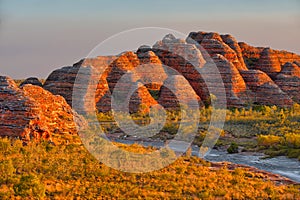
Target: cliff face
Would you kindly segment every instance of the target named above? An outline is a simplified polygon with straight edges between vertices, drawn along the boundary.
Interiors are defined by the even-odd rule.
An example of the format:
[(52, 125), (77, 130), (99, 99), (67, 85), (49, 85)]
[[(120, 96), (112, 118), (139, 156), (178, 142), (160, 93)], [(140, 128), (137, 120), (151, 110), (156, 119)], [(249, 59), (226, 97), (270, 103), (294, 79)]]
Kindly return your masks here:
[[(66, 102), (64, 98), (60, 96), (56, 96), (38, 86), (27, 84), (19, 88), (17, 86), (12, 79), (0, 75), (0, 116), (1, 120), (0, 125), (0, 136), (5, 136), (21, 138), (25, 141), (45, 139), (46, 140), (52, 140), (53, 134), (64, 135), (68, 135), (77, 134), (76, 126), (73, 120), (73, 112), (70, 106)], [(74, 116), (81, 120), (79, 116), (74, 112)]]
[[(239, 42), (231, 35), (221, 35), (217, 33), (197, 32), (191, 32), (186, 40), (177, 39), (172, 35), (168, 35), (152, 46), (142, 46), (135, 52), (126, 52), (118, 56), (102, 56), (86, 59), (70, 67), (65, 67), (54, 71), (48, 78), (43, 87), (53, 93), (63, 96), (70, 105), (72, 105), (72, 92), (76, 76), (83, 78), (92, 74), (83, 72), (78, 74), (79, 66), (86, 66), (91, 71), (96, 70), (103, 75), (91, 77), (85, 92), (82, 96), (85, 100), (84, 111), (93, 111), (96, 106), (97, 111), (106, 112), (111, 110), (111, 96), (115, 86), (125, 74), (134, 72), (134, 77), (130, 82), (138, 84), (140, 88), (134, 94), (129, 105), (132, 112), (136, 112), (143, 103), (148, 107), (156, 103), (154, 98), (164, 103), (168, 107), (175, 107), (179, 103), (175, 96), (182, 92), (191, 94), (185, 96), (186, 100), (190, 95), (198, 99), (200, 106), (210, 101), (210, 94), (206, 83), (199, 71), (213, 62), (217, 66), (218, 72), (211, 72), (213, 81), (214, 74), (220, 74), (224, 83), (227, 105), (234, 107), (239, 107), (255, 103), (265, 105), (291, 106), (295, 102), (300, 102), (300, 95), (299, 70), (300, 56), (286, 51), (280, 51), (262, 47), (253, 47), (243, 42)], [(180, 74), (189, 83), (193, 91), (186, 91), (182, 81), (177, 81), (175, 87), (176, 94), (162, 86), (170, 76)], [(92, 95), (88, 96), (90, 91), (96, 91)], [(155, 96), (151, 96), (154, 90)]]

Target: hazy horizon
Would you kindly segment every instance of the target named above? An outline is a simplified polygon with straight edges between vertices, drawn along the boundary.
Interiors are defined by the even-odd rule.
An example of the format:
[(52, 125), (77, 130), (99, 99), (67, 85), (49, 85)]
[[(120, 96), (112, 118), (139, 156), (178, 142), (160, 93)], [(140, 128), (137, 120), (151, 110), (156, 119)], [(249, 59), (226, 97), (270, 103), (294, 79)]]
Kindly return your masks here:
[(31, 0), (24, 1), (12, 0), (0, 0), (0, 57), (1, 61), (0, 74), (9, 76), (16, 79), (34, 76), (41, 78), (45, 78), (55, 69), (72, 64), (84, 57), (97, 45), (110, 36), (129, 29), (143, 27), (160, 27), (173, 29), (188, 35), (189, 32), (196, 31), (218, 32), (222, 34), (228, 33), (232, 35), (239, 41), (243, 41), (254, 46), (264, 46), (294, 52), (300, 54), (299, 44), (300, 26), (300, 2), (296, 0), (284, 1), (263, 0), (245, 1), (229, 0), (216, 3), (205, 0), (196, 0), (184, 1), (180, 0), (168, 1), (162, 1), (156, 0), (144, 2), (133, 0), (123, 1), (117, 0), (109, 2), (92, 0), (88, 1), (78, 0), (74, 1), (68, 0), (55, 0), (51, 1)]

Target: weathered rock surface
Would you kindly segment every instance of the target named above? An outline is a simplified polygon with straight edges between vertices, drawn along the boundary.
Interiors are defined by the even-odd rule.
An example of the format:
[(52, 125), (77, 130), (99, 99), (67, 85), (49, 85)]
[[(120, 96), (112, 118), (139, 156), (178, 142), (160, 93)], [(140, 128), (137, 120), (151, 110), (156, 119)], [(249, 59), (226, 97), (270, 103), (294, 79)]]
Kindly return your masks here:
[(283, 107), (288, 107), (293, 105), (293, 102), (291, 98), (278, 87), (267, 74), (259, 70), (250, 70), (246, 71), (240, 72), (250, 90), (253, 92), (252, 98), (253, 103), (256, 103), (264, 105), (275, 105)]
[(289, 62), (285, 63), (285, 66), (284, 64), (280, 73), (282, 75), (292, 76), (299, 77), (300, 79), (300, 68), (298, 64), (297, 66), (297, 62), (292, 63)]
[[(1, 129), (0, 135), (3, 136), (21, 137), (26, 138), (24, 137), (29, 137), (29, 132), (28, 134), (27, 128), (30, 124), (31, 120), (34, 120), (39, 113), (38, 108), (30, 98), (25, 96), (22, 91), (17, 86), (13, 80), (7, 77), (0, 76), (0, 114), (1, 112), (0, 131)], [(49, 137), (49, 134), (45, 133), (46, 137)]]
[(73, 114), (83, 124), (77, 124), (80, 126), (84, 124), (84, 122), (77, 114), (73, 112), (70, 106), (66, 102), (64, 98), (60, 96), (56, 96), (38, 86), (27, 84), (20, 88), (19, 89), (13, 80), (7, 77), (0, 76), (0, 116), (1, 120), (0, 125), (0, 136), (5, 136), (21, 138), (25, 141), (29, 141), (33, 139), (38, 140), (42, 139), (51, 140), (54, 134), (63, 135), (67, 134), (70, 135), (77, 134), (77, 129), (73, 119)]
[(187, 105), (190, 109), (197, 108), (202, 106), (202, 103), (200, 97), (194, 92), (196, 91), (191, 90), (191, 86), (190, 86), (188, 81), (182, 76), (178, 75), (174, 75), (172, 76), (171, 76), (167, 79), (162, 87), (160, 92), (161, 94), (158, 100), (159, 104), (160, 104), (166, 109), (170, 109), (170, 110), (179, 108), (180, 104), (185, 105)]
[(264, 48), (260, 47), (254, 47), (247, 44), (243, 42), (239, 42), (238, 44), (239, 44), (242, 54), (245, 63), (248, 69), (255, 69), (258, 63), (259, 58), (260, 60), (260, 55)]
[(146, 113), (150, 112), (150, 107), (158, 104), (157, 102), (151, 95), (147, 89), (144, 85), (138, 82), (137, 84), (137, 88), (138, 88), (133, 94), (130, 99), (129, 106), (129, 111), (133, 113), (139, 112)]
[[(109, 89), (108, 84), (106, 80), (107, 75), (110, 69), (110, 64), (116, 57), (106, 57), (100, 56), (94, 59), (86, 59), (77, 63), (72, 66), (63, 67), (52, 72), (47, 79), (43, 87), (47, 90), (54, 94), (63, 96), (66, 100), (69, 105), (76, 104), (77, 110), (81, 114), (90, 112), (94, 112), (95, 106), (99, 107), (99, 102), (104, 96), (106, 97), (109, 93)], [(72, 103), (72, 97), (76, 101)], [(72, 89), (76, 88), (75, 93)]]
[(217, 33), (196, 32), (192, 32), (187, 36), (198, 42), (208, 53), (211, 57), (212, 57), (217, 54), (223, 55), (223, 56), (235, 65), (238, 70), (245, 70), (247, 69), (243, 59), (241, 50), (235, 38), (230, 35), (220, 35)]
[(246, 64), (249, 69), (258, 69), (263, 71), (274, 78), (274, 73), (276, 77), (276, 73), (280, 72), (283, 65), (284, 65), (288, 62), (292, 63), (295, 62), (295, 63), (300, 62), (300, 56), (294, 53), (289, 52), (285, 51), (274, 50), (269, 48), (258, 47), (254, 47), (247, 44), (243, 42), (240, 42), (239, 45), (242, 51), (242, 54), (244, 58)]
[(119, 111), (126, 112), (126, 107), (130, 113), (135, 113), (140, 111), (146, 113), (150, 112), (150, 107), (157, 104), (156, 100), (152, 97), (147, 88), (140, 82), (139, 75), (131, 71), (130, 71), (122, 77), (115, 85), (114, 89), (112, 93), (112, 97), (114, 98), (114, 102), (115, 102), (113, 109)]
[(260, 59), (259, 59), (256, 67), (254, 67), (258, 70), (260, 70), (266, 73), (271, 77), (275, 77), (281, 70), (281, 64), (279, 60), (278, 56), (275, 51), (269, 48), (265, 48), (261, 53), (260, 55)]
[(232, 36), (228, 34), (224, 35), (221, 35), (222, 38), (225, 43), (232, 49), (236, 52), (237, 57), (239, 61), (235, 66), (240, 70), (247, 70), (247, 68), (243, 58), (242, 51), (239, 45), (237, 40)]
[(300, 67), (295, 63), (293, 63), (287, 62), (282, 68), (281, 72), (277, 75), (275, 79), (275, 83), (296, 102), (300, 102)]
[(49, 91), (53, 94), (55, 95), (59, 95), (63, 96), (70, 106), (71, 104), (72, 106), (72, 98), (73, 86), (75, 82), (78, 72), (80, 68), (80, 65), (76, 66), (70, 66), (61, 68), (54, 71), (49, 75), (44, 84), (43, 88)]
[(147, 48), (140, 47), (137, 51), (137, 55), (140, 61), (140, 65), (135, 71), (139, 76), (142, 82), (142, 83), (146, 84), (146, 87), (151, 90), (160, 90), (161, 86), (162, 86), (164, 81), (168, 76), (164, 67), (161, 61), (157, 55), (147, 47)]
[(30, 84), (42, 87), (42, 84), (38, 78), (34, 77), (29, 77), (31, 78), (28, 78), (20, 84), (20, 87), (24, 86), (22, 85)]
[[(184, 76), (188, 81), (196, 93), (202, 100), (208, 102), (210, 97), (208, 89), (203, 78), (198, 70), (204, 66), (206, 62), (202, 55), (201, 51), (197, 47), (195, 44), (190, 44), (183, 40), (176, 39), (173, 35), (168, 35), (163, 38), (163, 40), (159, 41), (153, 46), (153, 50), (158, 57), (159, 57), (163, 64), (175, 70)], [(173, 74), (172, 72), (169, 73)]]
[[(44, 85), (44, 88), (55, 94), (62, 95), (71, 106), (73, 87), (82, 90), (80, 97), (74, 99), (78, 105), (82, 104), (79, 112), (94, 112), (95, 106), (98, 111), (106, 112), (111, 110), (111, 96), (115, 86), (124, 74), (135, 72), (135, 81), (140, 81), (142, 83), (150, 83), (143, 85), (154, 94), (163, 95), (162, 91), (167, 90), (161, 87), (170, 75), (176, 75), (181, 74), (186, 79), (202, 102), (209, 103), (210, 99), (209, 88), (207, 84), (213, 82), (218, 74), (220, 74), (224, 83), (226, 95), (227, 105), (237, 107), (248, 105), (254, 102), (262, 104), (286, 106), (290, 106), (294, 101), (299, 103), (299, 70), (300, 56), (296, 54), (285, 51), (280, 51), (267, 48), (251, 46), (243, 42), (239, 42), (232, 36), (228, 34), (222, 35), (217, 33), (197, 32), (191, 32), (187, 39), (178, 39), (170, 34), (166, 36), (151, 47), (145, 45), (138, 48), (136, 52), (126, 52), (116, 56), (101, 56), (94, 58), (89, 58), (77, 63), (70, 67), (65, 67), (55, 71), (49, 76)], [(208, 79), (198, 72), (207, 70), (212, 62), (217, 65), (218, 71), (213, 71), (208, 73)], [(148, 95), (140, 95), (139, 103), (145, 102)], [(79, 85), (74, 85), (76, 77), (80, 77), (83, 81)], [(85, 66), (86, 69), (77, 74), (80, 66)], [(149, 105), (152, 104), (154, 99), (150, 96)], [(221, 92), (221, 88), (216, 88), (215, 93)], [(141, 94), (146, 94), (143, 86)], [(139, 107), (136, 103), (132, 103), (137, 107)], [(101, 77), (97, 76), (102, 73)], [(131, 105), (131, 109), (135, 110)]]
[(243, 79), (236, 67), (223, 56), (219, 54), (218, 54), (211, 58), (214, 60), (214, 61), (218, 69), (223, 81), (225, 89), (227, 101), (227, 105), (229, 106), (233, 106), (237, 107), (244, 106), (246, 101), (248, 100), (247, 93), (247, 88), (246, 84)]
[(110, 66), (110, 70), (107, 77), (107, 80), (111, 94), (113, 91), (115, 86), (123, 75), (129, 72), (139, 65), (139, 60), (137, 56), (137, 55), (132, 52), (126, 52), (118, 57), (118, 58), (114, 60)]

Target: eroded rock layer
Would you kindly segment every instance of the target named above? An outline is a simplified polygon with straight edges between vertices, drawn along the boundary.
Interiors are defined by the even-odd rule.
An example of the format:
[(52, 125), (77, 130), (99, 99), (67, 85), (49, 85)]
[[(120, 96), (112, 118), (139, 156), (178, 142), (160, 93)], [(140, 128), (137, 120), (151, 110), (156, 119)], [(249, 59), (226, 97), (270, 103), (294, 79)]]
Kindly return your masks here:
[(28, 78), (21, 83), (20, 86), (20, 87), (24, 85), (29, 84), (36, 85), (42, 87), (42, 84), (38, 78), (34, 77), (29, 77), (31, 78)]
[(226, 94), (227, 104), (231, 106), (235, 106), (237, 107), (244, 106), (246, 101), (248, 100), (247, 95), (247, 88), (246, 84), (243, 79), (236, 67), (223, 56), (218, 54), (213, 57), (213, 59), (218, 69), (224, 84)]
[(48, 140), (52, 140), (53, 134), (64, 135), (70, 135), (77, 134), (77, 129), (73, 117), (76, 117), (79, 126), (83, 126), (84, 122), (74, 111), (74, 113), (63, 97), (54, 95), (40, 87), (29, 84), (24, 85), (19, 89), (13, 80), (7, 77), (0, 76), (0, 116), (1, 120), (0, 125), (0, 136), (5, 136), (21, 138), (25, 141), (29, 141), (33, 139), (38, 140), (43, 139)]
[[(164, 108), (172, 110), (173, 109), (178, 109), (180, 105), (186, 105), (191, 109), (200, 108), (198, 107), (202, 106), (201, 100), (198, 95), (194, 92), (188, 82), (183, 76), (178, 75), (175, 75), (171, 76), (165, 81), (164, 86), (162, 86), (160, 98), (159, 97), (158, 101)], [(185, 92), (188, 91), (190, 92)]]
[[(155, 43), (152, 47), (144, 45), (138, 48), (136, 52), (126, 52), (116, 56), (102, 56), (86, 59), (70, 67), (65, 67), (54, 71), (45, 82), (44, 88), (55, 94), (62, 95), (72, 106), (72, 98), (81, 106), (78, 112), (94, 112), (95, 108), (101, 112), (107, 112), (111, 110), (111, 96), (117, 83), (128, 73), (135, 73), (131, 83), (140, 82), (143, 86), (141, 91), (137, 91), (139, 98), (131, 98), (130, 108), (133, 112), (144, 102), (151, 102), (149, 105), (156, 101), (152, 98), (158, 99), (171, 99), (175, 97), (162, 86), (171, 75), (183, 75), (201, 101), (206, 104), (210, 102), (211, 94), (216, 94), (220, 98), (224, 98), (229, 107), (240, 107), (254, 103), (271, 105), (290, 106), (295, 102), (299, 102), (299, 70), (300, 56), (286, 51), (280, 51), (269, 48), (251, 46), (243, 42), (239, 42), (232, 36), (228, 34), (223, 35), (212, 32), (191, 32), (186, 39), (178, 39), (170, 34), (165, 36), (162, 40)], [(222, 93), (222, 88), (210, 89), (221, 86), (213, 83), (219, 74), (223, 81), (226, 96), (219, 96), (218, 92)], [(209, 70), (212, 63), (217, 67), (206, 76), (200, 73)], [(73, 95), (73, 88), (78, 88), (81, 93), (78, 98)], [(74, 85), (76, 77), (84, 80), (82, 84)], [(149, 90), (153, 97), (146, 94), (145, 88)], [(164, 91), (170, 94), (169, 98), (164, 95)], [(85, 70), (79, 71), (80, 67), (85, 67)], [(175, 100), (169, 104), (177, 104)], [(186, 93), (191, 91), (179, 90)]]
[(250, 90), (253, 92), (252, 96), (252, 103), (255, 103), (265, 105), (276, 105), (282, 107), (288, 107), (293, 105), (293, 102), (291, 98), (279, 88), (279, 86), (275, 84), (269, 76), (265, 73), (259, 70), (250, 70), (246, 71), (240, 72)]

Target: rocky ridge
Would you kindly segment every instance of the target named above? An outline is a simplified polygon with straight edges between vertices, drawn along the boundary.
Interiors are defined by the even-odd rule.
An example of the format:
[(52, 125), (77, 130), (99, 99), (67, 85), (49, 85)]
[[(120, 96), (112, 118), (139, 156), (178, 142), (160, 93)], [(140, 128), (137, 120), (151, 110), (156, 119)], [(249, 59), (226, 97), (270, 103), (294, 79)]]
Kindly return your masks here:
[[(110, 100), (114, 87), (123, 75), (136, 70), (138, 78), (134, 80), (144, 84), (149, 91), (157, 91), (156, 94), (163, 94), (161, 86), (168, 77), (175, 74), (181, 74), (188, 82), (196, 93), (200, 107), (204, 104), (209, 104), (210, 98), (209, 90), (203, 76), (199, 73), (199, 69), (207, 68), (210, 62), (214, 62), (220, 72), (212, 72), (212, 74), (220, 73), (224, 83), (227, 105), (230, 107), (239, 107), (248, 106), (253, 104), (274, 105), (285, 107), (291, 106), (295, 102), (299, 102), (300, 97), (299, 68), (300, 56), (291, 52), (274, 50), (270, 48), (258, 47), (251, 46), (243, 42), (239, 42), (232, 36), (228, 34), (222, 35), (217, 33), (199, 32), (191, 32), (186, 40), (178, 39), (170, 34), (166, 36), (151, 47), (143, 45), (135, 52), (126, 52), (118, 56), (102, 56), (86, 59), (69, 67), (66, 67), (53, 71), (47, 79), (43, 87), (53, 93), (61, 95), (72, 105), (72, 91), (80, 66), (85, 66), (94, 68), (101, 72), (101, 77), (95, 76), (91, 87), (95, 92), (95, 105), (89, 105), (90, 110), (96, 109), (101, 112), (106, 112), (110, 110)], [(145, 95), (140, 95), (140, 99), (146, 98), (151, 99), (147, 102), (153, 102), (160, 97)], [(175, 86), (180, 90), (184, 86), (180, 85)], [(143, 74), (142, 66), (146, 66)], [(91, 96), (90, 102), (94, 101)], [(143, 94), (138, 91), (137, 94)], [(173, 108), (176, 101), (172, 100), (174, 103)], [(136, 111), (137, 109), (130, 108)]]
[[(1, 119), (0, 126), (0, 136), (6, 136), (19, 138), (26, 142), (33, 140), (38, 140), (45, 139), (43, 140), (55, 141), (52, 135), (59, 135), (63, 137), (65, 136), (77, 134), (77, 125), (81, 126), (84, 125), (84, 120), (72, 110), (63, 97), (54, 95), (41, 87), (29, 84), (24, 85), (18, 88), (14, 81), (8, 77), (0, 76), (0, 115)], [(76, 117), (78, 122), (82, 121), (82, 124), (75, 124), (73, 117)]]
[[(212, 82), (217, 74), (221, 76), (225, 89), (227, 106), (234, 107), (250, 106), (255, 104), (268, 105), (275, 105), (283, 107), (287, 107), (300, 102), (300, 56), (291, 52), (275, 50), (263, 47), (253, 47), (243, 42), (239, 42), (231, 35), (222, 35), (217, 33), (199, 32), (191, 32), (185, 40), (176, 38), (170, 34), (166, 36), (152, 46), (142, 46), (135, 52), (126, 52), (116, 56), (101, 56), (81, 60), (72, 66), (63, 67), (52, 72), (41, 87), (55, 95), (61, 95), (71, 107), (76, 105), (77, 112), (82, 113), (95, 112), (95, 108), (98, 112), (107, 112), (111, 110), (111, 97), (115, 86), (125, 74), (134, 73), (130, 81), (139, 87), (129, 102), (130, 112), (137, 112), (142, 107), (146, 111), (159, 100), (169, 107), (175, 107), (179, 105), (175, 95), (162, 86), (169, 77), (182, 74), (182, 78), (172, 86), (174, 90), (190, 94), (183, 95), (186, 99), (190, 96), (198, 100), (200, 107), (210, 103), (211, 97), (207, 83)], [(42, 85), (37, 79), (29, 78), (22, 85), (23, 89), (17, 89), (11, 84), (11, 89), (22, 96), (28, 84)], [(218, 71), (211, 71), (209, 80), (205, 80), (203, 76), (199, 71), (210, 69), (211, 64), (216, 65)], [(194, 91), (186, 91), (185, 84), (189, 84)], [(79, 95), (74, 95), (74, 87)], [(7, 83), (1, 82), (2, 87)]]

